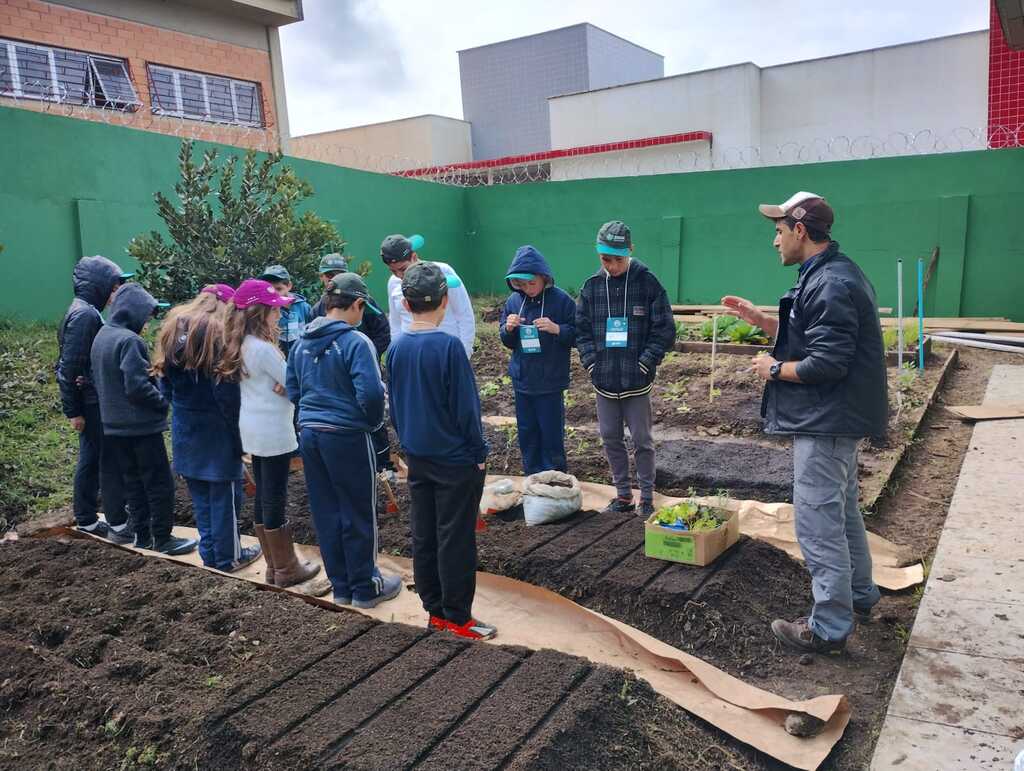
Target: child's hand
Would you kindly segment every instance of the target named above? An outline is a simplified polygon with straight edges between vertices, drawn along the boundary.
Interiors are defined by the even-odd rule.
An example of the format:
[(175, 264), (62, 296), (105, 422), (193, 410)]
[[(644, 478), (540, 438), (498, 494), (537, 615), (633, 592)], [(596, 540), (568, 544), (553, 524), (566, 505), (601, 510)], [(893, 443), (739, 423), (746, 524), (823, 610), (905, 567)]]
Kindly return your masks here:
[(506, 319), (506, 331), (510, 332), (517, 328), (520, 324), (520, 316), (517, 314), (509, 314)]
[(555, 335), (559, 334), (560, 329), (559, 325), (553, 322), (546, 317), (540, 317), (536, 319), (535, 324), (538, 330)]
[(70, 424), (73, 430), (79, 433), (83, 432), (85, 427), (85, 418), (82, 416), (77, 416), (69, 419)]
[(275, 383), (273, 387), (273, 391), (277, 394), (285, 397), (287, 393), (285, 387), (278, 383)]

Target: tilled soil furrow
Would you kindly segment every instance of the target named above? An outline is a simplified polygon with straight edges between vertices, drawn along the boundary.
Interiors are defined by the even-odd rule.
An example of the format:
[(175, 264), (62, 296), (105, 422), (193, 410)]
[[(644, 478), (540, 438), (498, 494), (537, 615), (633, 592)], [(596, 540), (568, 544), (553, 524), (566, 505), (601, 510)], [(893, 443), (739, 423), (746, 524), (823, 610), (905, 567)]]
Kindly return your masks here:
[(290, 667), (284, 675), (269, 684), (255, 683), (247, 683), (227, 699), (222, 709), (212, 716), (213, 727), (239, 713), (259, 701), (275, 697), (278, 690), (288, 685), (294, 680), (304, 680), (306, 672), (316, 669), (332, 654), (366, 634), (376, 630), (372, 621), (354, 614), (339, 614), (338, 623), (339, 627), (337, 640), (331, 645), (304, 660), (299, 664)]
[(514, 649), (498, 649), (484, 645), (470, 645), (467, 650), (433, 673), (397, 695), (387, 707), (387, 712), (379, 711), (336, 744), (322, 761), (325, 768), (379, 769), (380, 757), (385, 755), (389, 758), (388, 767), (392, 769), (406, 769), (415, 762), (423, 748), (445, 734), (452, 725), (514, 667), (519, 665), (525, 652)]
[[(395, 657), (315, 712), (284, 736), (261, 759), (270, 768), (323, 767), (365, 726), (382, 714), (386, 714), (405, 694), (433, 676), (465, 652), (470, 645), (451, 636), (429, 634), (402, 654)], [(337, 659), (339, 671), (350, 665), (342, 654)]]
[(599, 581), (614, 570), (634, 553), (642, 549), (642, 524), (638, 518), (630, 518), (618, 527), (551, 571), (548, 580), (548, 586), (566, 587), (565, 591), (567, 595), (577, 600), (591, 594)]
[(518, 577), (524, 581), (547, 584), (545, 577), (557, 566), (561, 566), (614, 531), (628, 524), (634, 518), (626, 519), (619, 516), (599, 514), (589, 518), (556, 540), (537, 549), (525, 556), (518, 566)]
[[(245, 710), (234, 716), (211, 740), (211, 745), (235, 741), (239, 746), (255, 739), (263, 746), (271, 745), (312, 715), (401, 655), (427, 635), (427, 631), (399, 625), (374, 624), (370, 631), (317, 662), (281, 687), (272, 690)], [(345, 666), (339, 666), (339, 657), (343, 657)]]
[[(490, 771), (501, 767), (541, 727), (545, 720), (562, 701), (566, 699), (590, 671), (590, 667), (585, 660), (571, 658), (549, 649), (533, 654), (514, 670), (468, 714), (415, 767), (424, 771), (447, 771), (455, 765), (462, 771)], [(471, 746), (474, 750), (468, 755), (462, 750)]]
[(481, 706), (489, 702), (504, 686), (507, 682), (516, 675), (523, 665), (530, 661), (534, 655), (533, 650), (524, 650), (521, 658), (515, 662), (476, 699), (473, 703), (466, 707), (460, 716), (432, 739), (418, 754), (412, 764), (408, 767), (411, 771), (421, 766), (428, 756), (432, 755), (436, 748), (448, 741), (450, 737), (461, 729), (464, 724), (472, 719), (477, 713)]

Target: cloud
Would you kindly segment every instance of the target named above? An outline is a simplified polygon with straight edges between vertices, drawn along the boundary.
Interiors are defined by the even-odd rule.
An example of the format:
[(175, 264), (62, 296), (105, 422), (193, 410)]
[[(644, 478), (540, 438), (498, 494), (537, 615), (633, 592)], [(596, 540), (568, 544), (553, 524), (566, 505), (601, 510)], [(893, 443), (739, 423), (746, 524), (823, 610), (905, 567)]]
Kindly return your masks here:
[(462, 117), (457, 51), (587, 21), (665, 56), (666, 75), (750, 61), (761, 67), (987, 28), (989, 0), (862, 0), (857, 3), (823, 3), (818, 0), (792, 0), (780, 10), (759, 0), (686, 0), (634, 0), (625, 14), (621, 0), (521, 0), (515, 3), (482, 3), (476, 0), (304, 0), (305, 21), (281, 29), (291, 131), (296, 135), (429, 113)]

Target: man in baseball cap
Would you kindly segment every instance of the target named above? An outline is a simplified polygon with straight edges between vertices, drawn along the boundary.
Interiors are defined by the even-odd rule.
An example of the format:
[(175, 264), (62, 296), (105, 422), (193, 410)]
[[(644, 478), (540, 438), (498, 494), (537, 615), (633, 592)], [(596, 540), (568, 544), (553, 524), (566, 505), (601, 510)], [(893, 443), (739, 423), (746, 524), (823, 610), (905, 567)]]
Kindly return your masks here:
[(781, 298), (777, 317), (766, 314), (747, 299), (726, 295), (721, 302), (748, 322), (759, 326), (776, 338), (772, 354), (753, 358), (751, 369), (767, 383), (761, 409), (766, 433), (793, 436), (795, 530), (812, 582), (813, 606), (807, 618), (772, 621), (771, 630), (782, 643), (800, 652), (841, 653), (857, 621), (867, 621), (880, 595), (872, 579), (872, 563), (861, 513), (858, 507), (857, 451), (860, 438), (884, 436), (887, 429), (887, 385), (882, 338), (874, 289), (857, 264), (839, 251), (839, 244), (830, 238), (835, 213), (822, 196), (802, 190), (781, 204), (762, 204), (759, 212), (774, 223), (774, 245), (784, 266), (799, 265), (796, 285)]
[[(388, 281), (390, 340), (395, 341), (408, 330), (412, 321), (412, 316), (403, 304), (402, 280), (407, 270), (420, 260), (418, 250), (422, 249), (425, 243), (424, 237), (420, 235), (405, 236), (400, 234), (386, 236), (381, 245), (380, 257), (392, 274)], [(432, 261), (445, 274), (450, 289), (449, 304), (440, 328), (462, 341), (467, 357), (471, 357), (475, 341), (475, 318), (468, 292), (454, 269), (445, 262)]]

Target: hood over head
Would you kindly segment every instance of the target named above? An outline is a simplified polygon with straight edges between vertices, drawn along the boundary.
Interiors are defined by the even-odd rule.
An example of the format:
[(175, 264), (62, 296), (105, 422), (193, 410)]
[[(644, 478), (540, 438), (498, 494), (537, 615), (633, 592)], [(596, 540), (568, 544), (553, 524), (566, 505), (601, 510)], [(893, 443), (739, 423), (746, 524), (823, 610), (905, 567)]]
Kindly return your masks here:
[(123, 286), (116, 294), (113, 302), (110, 317), (110, 325), (129, 329), (139, 335), (145, 324), (153, 315), (160, 304), (140, 285), (135, 283), (130, 283)]
[(98, 256), (83, 257), (73, 268), (73, 285), (74, 295), (101, 311), (105, 308), (111, 292), (126, 275), (117, 264), (105, 257)]
[(525, 245), (518, 248), (514, 258), (507, 272), (506, 282), (512, 292), (519, 292), (516, 288), (512, 286), (510, 277), (516, 274), (529, 274), (545, 276), (545, 288), (553, 286), (554, 282), (551, 269), (545, 258), (537, 249), (530, 245)]

